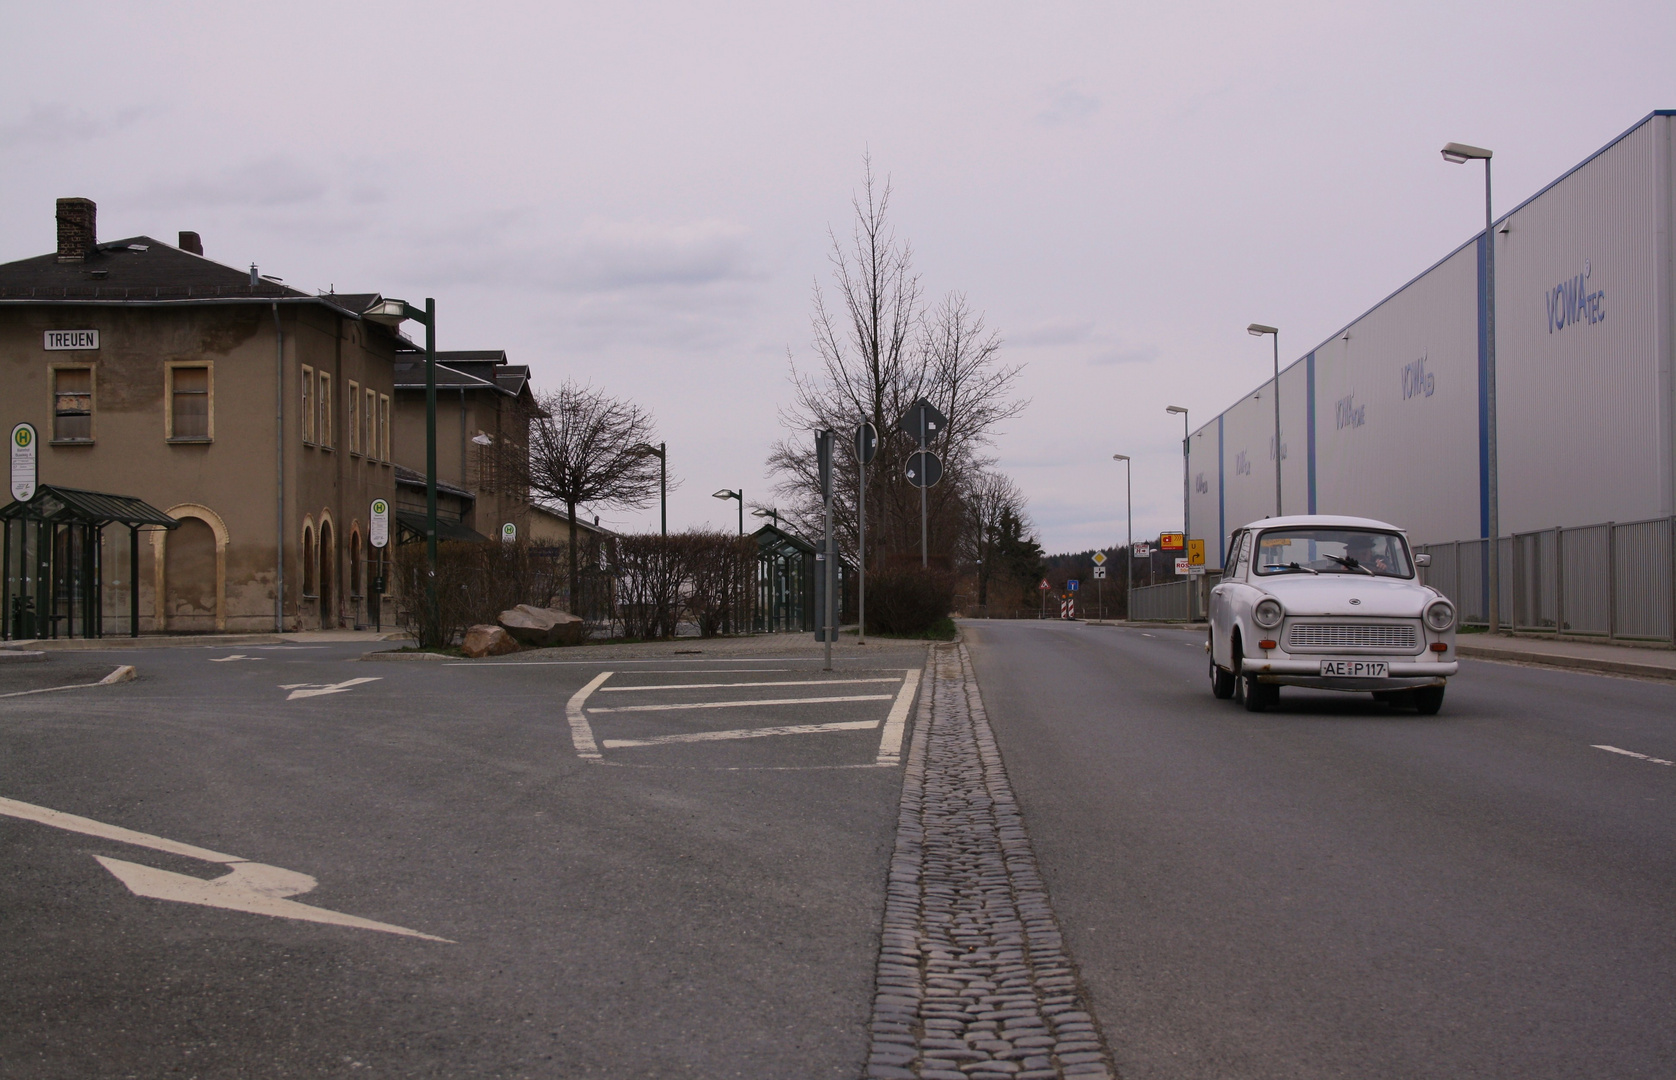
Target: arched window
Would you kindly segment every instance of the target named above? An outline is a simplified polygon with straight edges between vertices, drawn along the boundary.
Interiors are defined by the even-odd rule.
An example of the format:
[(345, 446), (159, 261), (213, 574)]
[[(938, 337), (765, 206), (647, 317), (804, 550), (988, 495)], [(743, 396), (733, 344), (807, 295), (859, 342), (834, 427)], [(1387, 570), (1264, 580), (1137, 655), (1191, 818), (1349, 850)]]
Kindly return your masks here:
[(305, 596), (313, 596), (316, 591), (316, 564), (314, 535), (312, 523), (304, 523), (302, 541), (302, 591)]

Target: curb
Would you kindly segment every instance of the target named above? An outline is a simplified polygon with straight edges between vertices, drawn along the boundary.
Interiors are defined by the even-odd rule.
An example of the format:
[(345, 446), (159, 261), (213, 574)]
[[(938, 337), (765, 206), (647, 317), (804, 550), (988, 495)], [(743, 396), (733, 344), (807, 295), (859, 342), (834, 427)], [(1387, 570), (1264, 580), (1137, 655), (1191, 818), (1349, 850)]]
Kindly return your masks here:
[(380, 650), (363, 653), (359, 658), (360, 661), (445, 661), (457, 658), (429, 652), (405, 652), (398, 650)]
[(42, 661), (46, 660), (46, 652), (38, 650), (21, 650), (5, 648), (0, 648), (0, 664), (11, 662), (21, 662)]
[(1462, 643), (1457, 639), (1455, 652), (1461, 657), (1507, 662), (1571, 670), (1577, 670), (1664, 681), (1676, 680), (1676, 668), (1623, 661), (1482, 647)]
[(285, 639), (278, 634), (149, 636), (139, 637), (40, 639), (18, 643), (29, 645), (33, 650), (60, 651), (96, 651), (177, 647), (211, 647), (229, 645), (283, 644)]

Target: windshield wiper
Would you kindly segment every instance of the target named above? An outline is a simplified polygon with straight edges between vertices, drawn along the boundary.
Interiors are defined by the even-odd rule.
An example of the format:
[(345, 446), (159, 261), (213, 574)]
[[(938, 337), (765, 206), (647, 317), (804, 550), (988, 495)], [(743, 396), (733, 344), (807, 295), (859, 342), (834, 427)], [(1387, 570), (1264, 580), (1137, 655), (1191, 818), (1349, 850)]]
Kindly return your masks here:
[(1358, 570), (1370, 576), (1377, 576), (1374, 572), (1361, 564), (1353, 558), (1343, 558), (1329, 554), (1323, 553), (1324, 557), (1345, 566), (1347, 569)]
[(1291, 570), (1304, 572), (1319, 576), (1319, 571), (1309, 567), (1303, 566), (1295, 561), (1287, 564), (1264, 564), (1263, 570)]

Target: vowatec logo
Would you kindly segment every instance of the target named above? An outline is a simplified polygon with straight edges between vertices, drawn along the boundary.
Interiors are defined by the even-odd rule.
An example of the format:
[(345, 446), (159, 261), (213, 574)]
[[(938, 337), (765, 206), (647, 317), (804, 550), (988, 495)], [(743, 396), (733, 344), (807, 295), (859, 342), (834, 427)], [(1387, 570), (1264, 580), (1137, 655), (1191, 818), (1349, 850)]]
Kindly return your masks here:
[(1337, 429), (1354, 428), (1363, 426), (1365, 422), (1365, 405), (1357, 405), (1354, 401), (1354, 394), (1343, 397), (1335, 403), (1335, 420)]
[(1550, 334), (1581, 322), (1593, 325), (1606, 320), (1605, 289), (1590, 290), (1592, 263), (1586, 259), (1583, 272), (1556, 285), (1545, 294)]
[(1405, 401), (1419, 396), (1430, 397), (1435, 391), (1435, 376), (1426, 370), (1427, 356), (1423, 356), (1415, 361), (1402, 367), (1402, 396)]
[[(1268, 439), (1268, 458), (1272, 461), (1275, 457), (1275, 438), (1271, 435)], [(1284, 460), (1288, 457), (1288, 448), (1286, 443), (1282, 442), (1280, 452), (1281, 459)]]
[(1200, 494), (1208, 494), (1209, 486), (1203, 472), (1196, 474), (1194, 482), (1194, 490)]
[(1242, 450), (1236, 453), (1235, 470), (1237, 475), (1250, 475), (1252, 471), (1252, 466), (1246, 451)]

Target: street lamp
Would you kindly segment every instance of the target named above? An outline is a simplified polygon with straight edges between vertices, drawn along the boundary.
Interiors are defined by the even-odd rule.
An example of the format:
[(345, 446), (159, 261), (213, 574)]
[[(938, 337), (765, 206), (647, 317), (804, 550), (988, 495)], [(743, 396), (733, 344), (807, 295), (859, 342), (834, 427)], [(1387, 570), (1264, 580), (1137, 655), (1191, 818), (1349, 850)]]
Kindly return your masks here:
[(1274, 350), (1274, 404), (1275, 418), (1274, 444), (1276, 495), (1275, 517), (1282, 516), (1281, 477), (1281, 430), (1279, 392), (1278, 351), (1278, 328), (1255, 323), (1248, 325), (1248, 333), (1254, 336), (1272, 335)]
[(1489, 632), (1499, 633), (1499, 476), (1497, 422), (1494, 230), (1491, 191), (1491, 150), (1451, 141), (1442, 148), (1442, 157), (1450, 163), (1463, 164), (1472, 160), (1482, 160), (1484, 164), (1485, 200), (1486, 371), (1485, 382), (1487, 502), (1488, 562), (1489, 587), (1487, 600)]
[(1133, 576), (1132, 496), (1132, 476), (1131, 459), (1128, 455), (1114, 454), (1113, 460), (1124, 462), (1126, 473), (1126, 500), (1127, 540), (1125, 598), (1125, 622), (1132, 621), (1132, 612), (1130, 606)]
[(744, 536), (743, 525), (743, 498), (742, 489), (735, 491), (722, 489), (713, 493), (713, 497), (719, 499), (734, 499), (739, 501), (739, 535)]
[(641, 445), (638, 449), (641, 454), (656, 457), (660, 460), (660, 516), (661, 534), (667, 538), (667, 478), (666, 443), (661, 442), (655, 446), (648, 443)]
[(384, 298), (362, 313), (365, 318), (396, 329), (405, 319), (419, 322), (426, 327), (425, 361), (426, 373), (426, 543), (428, 574), (427, 590), (434, 633), (440, 629), (436, 587), (438, 559), (436, 436), (436, 391), (435, 300), (427, 297), (423, 311), (399, 299)]
[(778, 529), (778, 513), (777, 508), (764, 508), (760, 507), (755, 509), (751, 512), (753, 516), (760, 518), (772, 518), (775, 528)]
[(1190, 476), (1190, 435), (1188, 427), (1188, 408), (1171, 405), (1166, 407), (1166, 412), (1170, 414), (1179, 414), (1183, 417), (1184, 429), (1183, 451), (1184, 465), (1184, 483), (1183, 534), (1184, 540), (1190, 536), (1190, 495), (1191, 491)]

